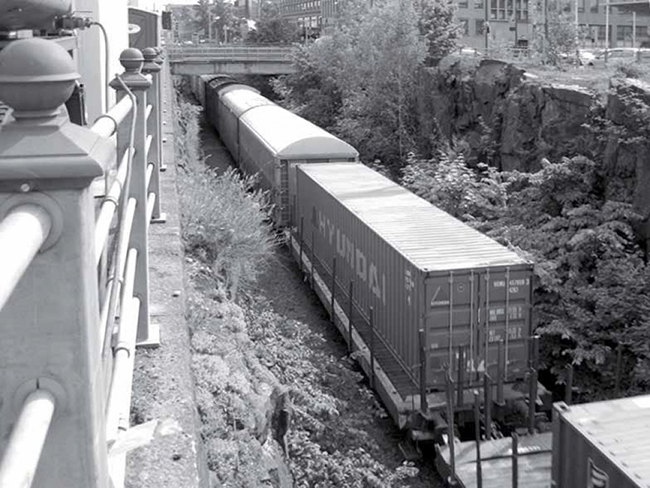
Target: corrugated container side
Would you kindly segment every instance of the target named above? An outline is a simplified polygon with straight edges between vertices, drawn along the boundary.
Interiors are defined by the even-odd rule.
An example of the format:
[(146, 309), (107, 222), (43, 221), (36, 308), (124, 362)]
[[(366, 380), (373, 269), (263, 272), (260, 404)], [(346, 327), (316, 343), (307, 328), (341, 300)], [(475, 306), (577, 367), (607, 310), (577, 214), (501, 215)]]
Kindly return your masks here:
[(218, 110), (215, 115), (216, 119), (216, 125), (221, 139), (224, 143), (235, 160), (239, 162), (239, 147), (238, 124), (238, 120), (234, 113), (219, 100), (218, 105)]
[[(418, 311), (419, 304), (415, 302), (400, 316), (390, 316), (388, 312), (398, 310), (395, 302), (401, 295), (402, 282), (391, 281), (390, 276), (404, 276), (405, 261), (391, 248), (342, 204), (297, 167), (297, 207), (296, 218), (303, 227), (303, 238), (308, 246), (329, 271), (332, 267), (335, 256), (337, 260), (336, 268), (338, 285), (345, 289), (350, 282), (354, 281), (354, 301), (364, 319), (368, 322), (370, 315), (370, 307), (373, 307), (375, 331), (391, 350), (400, 349), (395, 356), (411, 361), (407, 352), (417, 338), (417, 317), (421, 315)], [(407, 373), (412, 374), (413, 364), (406, 363), (402, 366)], [(422, 279), (416, 278), (417, 284), (421, 290)]]
[(268, 147), (261, 141), (256, 133), (244, 122), (239, 120), (239, 156), (238, 161), (241, 169), (246, 173), (252, 175), (258, 175), (258, 182), (261, 187), (268, 190), (273, 190), (276, 186), (276, 159)]
[(571, 406), (561, 403), (555, 404), (553, 411), (553, 444), (552, 477), (554, 488), (577, 488), (582, 487), (605, 488), (650, 488), (650, 396), (638, 397)]
[[(337, 258), (337, 281), (343, 290), (352, 279), (355, 283), (355, 302), (367, 321), (373, 306), (376, 333), (414, 386), (419, 384), (420, 352), (419, 329), (425, 330), (425, 344), (428, 360), (427, 388), (438, 391), (444, 387), (444, 368), (451, 363), (453, 371), (457, 369), (457, 346), (464, 346), (474, 353), (467, 356), (466, 371), (484, 371), (487, 354), (489, 372), (496, 373), (499, 341), (505, 342), (502, 353), (508, 361), (508, 380), (523, 377), (528, 357), (527, 339), (530, 335), (531, 285), (532, 265), (523, 262), (510, 266), (487, 266), (475, 269), (428, 272), (419, 268), (401, 252), (390, 244), (388, 235), (382, 237), (356, 213), (348, 208), (309, 174), (319, 172), (299, 165), (297, 175), (297, 195), (296, 226), (302, 228), (303, 238), (309, 249), (312, 245), (316, 255), (328, 272)], [(395, 222), (396, 226), (413, 227), (412, 239), (417, 239), (419, 219)], [(388, 182), (382, 194), (391, 195), (406, 191)], [(351, 198), (367, 198), (366, 193), (358, 197), (353, 189), (345, 195)], [(345, 165), (338, 164), (329, 168), (333, 174)], [(478, 375), (465, 374), (467, 380), (478, 380)], [(355, 181), (347, 181), (353, 188)]]

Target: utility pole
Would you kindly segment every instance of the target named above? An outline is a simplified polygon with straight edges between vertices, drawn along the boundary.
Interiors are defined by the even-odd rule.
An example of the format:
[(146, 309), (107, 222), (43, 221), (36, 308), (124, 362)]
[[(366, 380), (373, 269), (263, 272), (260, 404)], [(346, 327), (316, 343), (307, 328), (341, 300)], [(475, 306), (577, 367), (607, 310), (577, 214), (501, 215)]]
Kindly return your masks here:
[(489, 46), (489, 35), (490, 31), (489, 16), (490, 4), (490, 0), (484, 0), (484, 15), (485, 19), (484, 23), (485, 41), (485, 47), (486, 55), (488, 54)]
[(608, 58), (609, 42), (609, 38), (610, 20), (609, 16), (610, 12), (610, 5), (608, 1), (605, 5), (606, 11), (606, 21), (605, 44), (605, 53), (604, 60), (606, 66), (607, 64)]
[(580, 65), (579, 42), (579, 20), (578, 16), (579, 4), (579, 0), (575, 0), (575, 34), (576, 56), (576, 61), (578, 66)]
[(548, 14), (548, 0), (544, 0), (544, 53), (546, 54), (548, 50), (549, 29)]

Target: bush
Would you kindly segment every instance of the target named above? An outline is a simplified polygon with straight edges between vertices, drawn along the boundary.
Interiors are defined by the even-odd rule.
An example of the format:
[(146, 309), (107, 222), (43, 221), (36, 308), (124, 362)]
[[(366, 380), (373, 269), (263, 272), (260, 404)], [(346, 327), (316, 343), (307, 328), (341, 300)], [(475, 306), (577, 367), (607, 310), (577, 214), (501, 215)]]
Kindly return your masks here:
[(235, 299), (240, 292), (248, 290), (273, 254), (275, 242), (269, 221), (267, 192), (255, 190), (255, 179), (251, 177), (242, 177), (232, 169), (220, 175), (206, 166), (199, 149), (198, 108), (180, 100), (176, 110), (175, 124), (178, 144), (179, 164), (183, 169), (180, 173), (178, 182), (181, 198), (181, 219), (183, 239), (187, 250), (211, 266), (215, 274), (224, 282), (231, 298)]
[(583, 399), (598, 399), (615, 394), (617, 351), (622, 350), (622, 392), (630, 394), (650, 388), (647, 375), (650, 359), (650, 272), (634, 231), (639, 220), (629, 203), (607, 200), (603, 189), (604, 169), (586, 157), (563, 158), (559, 163), (542, 160), (542, 169), (534, 173), (502, 173), (479, 166), (476, 170), (469, 168), (460, 156), (445, 155), (434, 161), (412, 161), (406, 169), (404, 183), (415, 192), (482, 230), (502, 243), (531, 256), (535, 262), (535, 316), (537, 332), (543, 335), (542, 364), (561, 378), (566, 363), (576, 366), (576, 383), (581, 389)]

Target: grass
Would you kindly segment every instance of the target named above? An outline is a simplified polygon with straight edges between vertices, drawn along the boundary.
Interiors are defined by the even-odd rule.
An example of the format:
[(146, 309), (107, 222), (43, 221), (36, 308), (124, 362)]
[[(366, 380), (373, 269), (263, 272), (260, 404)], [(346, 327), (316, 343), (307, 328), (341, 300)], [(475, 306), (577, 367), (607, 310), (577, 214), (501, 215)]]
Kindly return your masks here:
[(253, 179), (241, 177), (233, 170), (219, 176), (205, 165), (200, 149), (199, 122), (199, 109), (179, 96), (175, 106), (176, 161), (180, 168), (178, 183), (181, 200), (181, 226), (186, 255), (188, 313), (192, 350), (192, 367), (196, 384), (196, 399), (201, 425), (200, 430), (210, 474), (210, 487), (228, 487), (291, 486), (291, 478), (277, 447), (266, 441), (266, 432), (273, 407), (269, 401), (270, 393), (279, 386), (278, 381), (259, 362), (247, 333), (243, 310), (234, 302), (249, 290), (273, 255), (275, 240), (268, 223), (266, 194), (253, 189)]
[(276, 243), (268, 223), (268, 199), (266, 193), (254, 189), (255, 178), (239, 176), (233, 169), (219, 176), (204, 164), (204, 158), (200, 151), (198, 108), (190, 103), (180, 100), (175, 119), (179, 133), (178, 160), (184, 171), (179, 172), (179, 192), (181, 196), (181, 217), (184, 243), (188, 252), (199, 257), (201, 261), (210, 266), (219, 280), (223, 282), (230, 298), (234, 300), (240, 293), (249, 290), (271, 256)]

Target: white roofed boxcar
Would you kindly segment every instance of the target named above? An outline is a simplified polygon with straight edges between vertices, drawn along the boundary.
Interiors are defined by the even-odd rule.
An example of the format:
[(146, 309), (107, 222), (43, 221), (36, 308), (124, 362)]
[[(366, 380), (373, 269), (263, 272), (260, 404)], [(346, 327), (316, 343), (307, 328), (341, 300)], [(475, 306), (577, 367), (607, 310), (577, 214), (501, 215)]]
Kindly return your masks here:
[(274, 211), (274, 222), (279, 227), (285, 227), (290, 221), (290, 210), (295, 188), (295, 165), (301, 163), (348, 162), (358, 161), (358, 152), (352, 146), (311, 123), (275, 104), (261, 95), (255, 90), (243, 85), (230, 85), (219, 90), (219, 108), (216, 119), (211, 120), (242, 171), (259, 176), (260, 187), (270, 190)]

